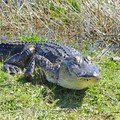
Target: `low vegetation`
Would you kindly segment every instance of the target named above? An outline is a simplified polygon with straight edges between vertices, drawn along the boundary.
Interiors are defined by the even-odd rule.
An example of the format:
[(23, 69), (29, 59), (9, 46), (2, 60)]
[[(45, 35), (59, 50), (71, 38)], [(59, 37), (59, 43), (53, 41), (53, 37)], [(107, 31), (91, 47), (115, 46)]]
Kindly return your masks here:
[[(95, 120), (99, 119), (103, 120), (107, 119), (111, 120), (114, 119), (119, 120), (120, 118), (120, 81), (119, 83), (120, 75), (120, 62), (115, 62), (110, 59), (113, 54), (109, 52), (106, 56), (101, 59), (96, 59), (96, 64), (98, 64), (99, 65), (101, 70), (102, 78), (99, 83), (93, 86), (91, 86), (87, 89), (79, 91), (66, 89), (51, 83), (42, 79), (40, 79), (39, 74), (37, 69), (36, 71), (32, 81), (30, 82), (24, 79), (23, 74), (10, 75), (4, 71), (2, 65), (3, 67), (2, 61), (0, 64), (0, 115), (0, 119), (5, 120), (17, 120), (15, 119), (24, 120), (22, 119), (29, 120), (57, 120), (55, 119), (61, 120), (65, 119), (66, 120), (82, 119), (83, 120), (91, 119), (91, 120), (95, 119)], [(95, 55), (94, 53), (93, 58)], [(92, 53), (87, 53), (90, 54)]]
[[(83, 53), (92, 56), (97, 65), (100, 66), (101, 73), (102, 77), (99, 83), (84, 90), (79, 91), (66, 89), (56, 85), (48, 82), (40, 78), (39, 71), (40, 70), (36, 70), (35, 75), (32, 81), (27, 81), (22, 74), (11, 75), (7, 73), (3, 70), (3, 62), (0, 62), (0, 120), (43, 120), (110, 120), (120, 120), (120, 62), (115, 61), (111, 60), (111, 57), (116, 55), (111, 51), (117, 47), (113, 46), (117, 44), (118, 50), (120, 46), (119, 35), (119, 25), (120, 21), (119, 16), (120, 5), (119, 0), (114, 1), (112, 0), (86, 0), (82, 1), (78, 0), (65, 0), (67, 1), (53, 0), (46, 1), (38, 0), (25, 0), (20, 3), (13, 0), (9, 0), (7, 4), (2, 0), (0, 3), (0, 42), (13, 41), (25, 41), (29, 42), (48, 41), (53, 41), (65, 43), (77, 49)], [(118, 56), (120, 52), (114, 51)], [(110, 43), (114, 43), (114, 45)]]
[[(51, 0), (47, 1), (39, 0), (19, 0), (19, 2), (12, 0), (4, 0), (0, 1), (0, 26), (1, 32), (0, 39), (3, 40), (19, 40), (19, 36), (24, 35), (31, 34), (35, 33), (41, 37), (42, 37), (46, 38), (50, 40), (53, 39), (59, 39), (65, 41), (69, 44), (72, 40), (81, 44), (85, 40), (91, 41), (92, 40), (94, 41), (99, 40), (103, 42), (107, 41), (112, 42), (119, 44), (119, 40), (120, 36), (119, 34), (120, 24), (120, 15), (119, 17), (120, 4), (119, 0), (114, 0), (116, 1), (110, 0), (86, 0), (82, 1), (78, 0)], [(7, 1), (7, 5), (5, 2), (3, 1)]]

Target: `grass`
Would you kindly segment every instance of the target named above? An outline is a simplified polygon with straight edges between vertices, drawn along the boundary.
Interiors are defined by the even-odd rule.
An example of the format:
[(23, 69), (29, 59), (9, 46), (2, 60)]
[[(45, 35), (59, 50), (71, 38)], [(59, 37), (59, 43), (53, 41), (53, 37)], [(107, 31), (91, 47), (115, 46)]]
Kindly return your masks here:
[(21, 5), (13, 0), (9, 0), (7, 4), (6, 4), (4, 0), (0, 1), (0, 26), (1, 32), (0, 39), (3, 40), (18, 40), (19, 38), (18, 36), (22, 34), (26, 35), (27, 34), (31, 34), (35, 32), (35, 33), (41, 37), (46, 38), (50, 40), (55, 39), (60, 39), (64, 41), (70, 42), (74, 40), (75, 41), (81, 43), (82, 43), (85, 38), (89, 41), (92, 39), (97, 40), (107, 41), (114, 42), (119, 44), (119, 20), (119, 15), (120, 5), (119, 0), (114, 1), (110, 0), (109, 1), (103, 0), (102, 1), (98, 0), (86, 0), (82, 1), (78, 0), (70, 0), (62, 1), (58, 0), (42, 1), (32, 1), (30, 0), (26, 1), (22, 1)]
[(0, 119), (5, 120), (17, 120), (15, 119), (24, 120), (22, 119), (29, 120), (75, 120), (73, 119), (80, 120), (78, 119), (87, 120), (89, 119), (94, 120), (92, 119), (98, 120), (107, 119), (111, 120), (114, 119), (119, 120), (120, 118), (120, 81), (119, 83), (120, 77), (120, 62), (115, 62), (110, 59), (110, 55), (106, 55), (108, 56), (104, 57), (97, 62), (99, 65), (101, 70), (102, 78), (99, 83), (93, 86), (90, 86), (88, 89), (79, 91), (66, 89), (55, 85), (46, 81), (44, 81), (40, 82), (39, 76), (37, 73), (34, 78), (33, 82), (28, 82), (24, 79), (23, 74), (9, 75), (8, 73), (4, 72), (2, 67), (3, 63), (0, 63), (0, 70), (1, 68), (0, 75)]
[[(37, 72), (34, 78), (33, 82), (28, 82), (24, 79), (23, 74), (10, 75), (2, 70), (3, 62), (0, 63), (0, 120), (24, 120), (57, 120), (72, 120), (76, 119), (81, 120), (100, 120), (104, 119), (113, 120), (113, 119), (118, 120), (120, 119), (120, 81), (119, 83), (120, 75), (120, 62), (113, 62), (110, 58), (111, 55), (108, 55), (99, 60), (95, 59), (99, 66), (101, 70), (102, 78), (99, 83), (94, 86), (92, 86), (85, 90), (78, 91), (66, 89), (55, 85), (46, 81), (41, 81)], [(101, 41), (107, 45), (111, 41), (119, 44), (119, 11), (120, 7), (119, 0), (114, 1), (110, 0), (109, 1), (103, 0), (86, 0), (82, 1), (76, 0), (67, 0), (62, 2), (58, 0), (50, 0), (49, 2), (43, 1), (36, 1), (36, 3), (28, 1), (23, 1), (23, 3), (20, 7), (12, 0), (10, 0), (7, 5), (2, 0), (0, 3), (0, 27), (1, 31), (0, 35), (0, 39), (2, 42), (6, 40), (9, 41), (21, 40), (30, 42), (30, 41), (34, 42), (50, 40), (54, 40), (60, 42), (70, 44), (75, 48), (80, 50), (84, 53), (87, 53), (95, 58), (96, 50), (89, 50), (86, 52), (86, 48), (89, 48), (88, 42), (94, 43), (97, 39)], [(101, 49), (99, 52), (103, 51)]]

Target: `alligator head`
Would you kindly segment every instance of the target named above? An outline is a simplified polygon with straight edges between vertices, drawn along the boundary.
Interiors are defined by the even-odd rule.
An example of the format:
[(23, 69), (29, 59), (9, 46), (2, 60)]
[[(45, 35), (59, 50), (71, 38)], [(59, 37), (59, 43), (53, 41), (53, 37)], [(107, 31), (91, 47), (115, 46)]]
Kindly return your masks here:
[(87, 87), (99, 81), (99, 80), (101, 76), (99, 71), (99, 67), (98, 67), (92, 62), (90, 57), (88, 56), (74, 56), (76, 57), (68, 58), (67, 58), (61, 63), (59, 71), (59, 76), (58, 83), (60, 86), (72, 89), (77, 89), (79, 90)]

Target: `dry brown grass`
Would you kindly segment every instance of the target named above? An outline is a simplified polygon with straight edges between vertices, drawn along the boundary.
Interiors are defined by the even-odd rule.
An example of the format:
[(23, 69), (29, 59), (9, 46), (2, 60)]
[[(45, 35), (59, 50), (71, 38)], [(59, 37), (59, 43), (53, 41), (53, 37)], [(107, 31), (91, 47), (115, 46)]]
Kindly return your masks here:
[(8, 4), (7, 4), (2, 0), (0, 3), (0, 29), (1, 27), (0, 35), (1, 39), (11, 40), (14, 39), (18, 39), (18, 35), (24, 35), (34, 33), (42, 37), (49, 39), (55, 39), (59, 40), (59, 39), (67, 42), (71, 42), (72, 41), (81, 43), (84, 40), (99, 40), (103, 41), (107, 40), (112, 41), (119, 44), (120, 40), (120, 1), (118, 0), (112, 1), (114, 0), (86, 0), (82, 1), (78, 0), (52, 0), (48, 1), (36, 0), (36, 2), (31, 2), (26, 0), (22, 0), (21, 6), (17, 3), (13, 2), (13, 0), (9, 0)]

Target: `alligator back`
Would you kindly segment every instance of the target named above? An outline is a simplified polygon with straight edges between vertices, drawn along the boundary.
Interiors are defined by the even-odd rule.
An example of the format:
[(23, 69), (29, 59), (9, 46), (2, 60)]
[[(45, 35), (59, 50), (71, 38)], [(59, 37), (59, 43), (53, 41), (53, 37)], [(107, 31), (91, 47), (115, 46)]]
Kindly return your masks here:
[(39, 55), (41, 55), (48, 59), (49, 60), (53, 63), (56, 63), (58, 61), (62, 61), (64, 58), (76, 56), (77, 55), (82, 57), (82, 56), (78, 51), (73, 48), (66, 46), (66, 45), (54, 42), (40, 42), (36, 44), (36, 51), (38, 51)]
[(5, 59), (10, 56), (20, 52), (25, 48), (25, 44), (21, 43), (16, 43), (12, 42), (14, 43), (0, 43), (0, 60), (1, 62), (4, 58)]

